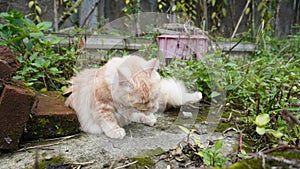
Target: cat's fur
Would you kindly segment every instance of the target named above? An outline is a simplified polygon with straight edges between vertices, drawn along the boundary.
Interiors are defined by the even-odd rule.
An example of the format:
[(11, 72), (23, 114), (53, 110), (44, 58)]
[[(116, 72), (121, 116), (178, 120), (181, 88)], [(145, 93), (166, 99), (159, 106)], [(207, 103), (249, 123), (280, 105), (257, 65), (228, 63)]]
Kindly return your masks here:
[(72, 92), (65, 103), (76, 111), (82, 130), (89, 133), (96, 134), (105, 133), (108, 137), (122, 139), (126, 134), (122, 126), (129, 124), (131, 122), (143, 123), (152, 127), (156, 122), (156, 116), (153, 114), (163, 109), (167, 106), (177, 106), (182, 105), (188, 102), (198, 102), (202, 97), (201, 92), (187, 93), (186, 89), (182, 83), (171, 78), (165, 79), (161, 79), (156, 70), (156, 59), (147, 61), (140, 57), (131, 55), (121, 58), (113, 58), (106, 64), (102, 67), (98, 69), (88, 69), (84, 70), (71, 80), (73, 85), (66, 92)]

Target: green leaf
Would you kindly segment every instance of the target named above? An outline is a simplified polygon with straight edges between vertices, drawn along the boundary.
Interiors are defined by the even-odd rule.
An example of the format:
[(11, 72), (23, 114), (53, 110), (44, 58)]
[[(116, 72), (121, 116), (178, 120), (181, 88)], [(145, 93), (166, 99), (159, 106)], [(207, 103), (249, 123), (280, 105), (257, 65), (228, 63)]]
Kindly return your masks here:
[(217, 13), (215, 12), (213, 12), (211, 18), (214, 19), (216, 17)]
[(257, 126), (256, 127), (256, 132), (260, 135), (264, 135), (266, 131), (265, 128)]
[(201, 156), (199, 157), (204, 157), (204, 154), (201, 150), (200, 152), (196, 152), (195, 154)]
[(226, 90), (233, 90), (239, 85), (233, 84), (229, 84), (231, 85), (226, 86)]
[(40, 68), (43, 67), (44, 63), (45, 63), (45, 59), (39, 57), (37, 58), (36, 59), (35, 63), (32, 63), (36, 65), (35, 66)]
[(30, 37), (38, 39), (44, 36), (43, 32), (32, 32), (34, 33), (30, 33)]
[(203, 160), (205, 164), (205, 165), (209, 166), (212, 165), (211, 160), (212, 156), (207, 152), (204, 152), (203, 155)]
[(233, 62), (229, 62), (224, 65), (227, 66), (234, 68), (235, 68), (239, 66), (235, 63)]
[(158, 5), (158, 9), (162, 9), (163, 6), (160, 4)]
[(218, 140), (215, 144), (215, 146), (214, 146), (216, 151), (222, 148), (223, 142), (222, 140)]
[(34, 42), (33, 39), (30, 39), (26, 45), (26, 50), (27, 52), (31, 52), (32, 47)]
[(50, 29), (52, 25), (52, 22), (48, 22), (44, 21), (46, 22), (42, 22), (38, 24), (37, 23), (37, 27), (41, 30), (42, 30), (46, 31)]
[(257, 116), (254, 123), (258, 126), (263, 126), (269, 123), (270, 119), (270, 118), (269, 114), (261, 114)]
[(177, 126), (187, 134), (190, 134), (191, 131), (185, 127), (181, 126)]
[(213, 91), (211, 94), (211, 98), (214, 98), (222, 94), (218, 93), (220, 92)]
[(279, 139), (284, 135), (283, 133), (277, 130), (269, 129), (265, 131), (268, 133), (270, 133), (275, 137)]
[(196, 143), (199, 148), (203, 148), (203, 146), (200, 141), (199, 139), (195, 138), (194, 139), (195, 144)]
[(52, 67), (49, 69), (51, 74), (57, 74), (62, 72), (60, 71), (56, 68), (56, 67)]
[(39, 91), (42, 92), (46, 92), (47, 90), (47, 88), (43, 88)]
[(10, 15), (6, 12), (2, 12), (4, 13), (0, 13), (0, 17), (2, 18), (6, 18)]
[(226, 16), (227, 14), (227, 12), (225, 8), (222, 8), (222, 12), (223, 16)]
[(216, 0), (211, 0), (212, 6), (215, 6)]
[(172, 12), (176, 11), (176, 7), (178, 6), (174, 5), (172, 7)]
[(245, 13), (247, 16), (250, 12), (250, 8), (248, 7), (245, 12)]
[(262, 2), (260, 2), (257, 8), (258, 11), (260, 11), (264, 5), (264, 3)]
[(3, 39), (8, 39), (12, 38), (12, 31), (8, 30), (9, 31), (4, 31), (0, 32)]

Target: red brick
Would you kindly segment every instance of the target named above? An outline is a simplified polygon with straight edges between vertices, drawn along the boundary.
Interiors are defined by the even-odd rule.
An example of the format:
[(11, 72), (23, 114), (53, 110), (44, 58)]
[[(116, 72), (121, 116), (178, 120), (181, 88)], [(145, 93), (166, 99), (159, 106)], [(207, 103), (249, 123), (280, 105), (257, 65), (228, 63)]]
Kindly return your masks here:
[(0, 149), (18, 149), (19, 139), (20, 139), (25, 127), (26, 122), (27, 123), (30, 111), (35, 99), (35, 95), (34, 93), (15, 86), (5, 84), (0, 98)]
[(12, 74), (14, 74), (19, 67), (20, 67), (20, 65), (16, 60), (13, 53), (12, 52), (9, 48), (5, 47), (0, 47), (0, 79), (5, 79), (10, 78)]
[(69, 108), (64, 105), (64, 99), (59, 92), (48, 92), (47, 95), (43, 94), (39, 94), (37, 97), (37, 101), (34, 103), (31, 116), (26, 126), (26, 134), (25, 132), (22, 138), (32, 140), (30, 139), (46, 138), (50, 138), (63, 136), (75, 134), (79, 132), (79, 123), (76, 114), (73, 110)]

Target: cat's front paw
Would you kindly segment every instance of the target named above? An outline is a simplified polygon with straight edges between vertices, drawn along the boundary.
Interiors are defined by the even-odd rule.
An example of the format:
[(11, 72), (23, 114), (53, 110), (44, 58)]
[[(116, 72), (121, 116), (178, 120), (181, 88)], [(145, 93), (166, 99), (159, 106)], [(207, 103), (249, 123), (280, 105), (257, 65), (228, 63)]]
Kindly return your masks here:
[(123, 139), (126, 134), (126, 133), (124, 129), (119, 127), (120, 128), (118, 128), (111, 130), (110, 131), (105, 133), (108, 137), (115, 139)]
[(143, 123), (150, 126), (154, 126), (154, 125), (157, 121), (156, 117), (154, 117), (156, 116), (152, 114), (152, 115), (145, 116), (141, 119), (142, 123)]

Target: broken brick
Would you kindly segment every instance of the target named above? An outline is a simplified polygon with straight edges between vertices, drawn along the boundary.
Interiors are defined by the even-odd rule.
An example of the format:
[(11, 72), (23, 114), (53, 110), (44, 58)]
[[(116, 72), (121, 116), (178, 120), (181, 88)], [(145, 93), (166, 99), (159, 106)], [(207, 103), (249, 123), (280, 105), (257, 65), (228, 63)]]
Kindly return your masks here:
[(28, 122), (26, 126), (26, 131), (23, 136), (24, 139), (29, 140), (41, 138), (51, 138), (70, 135), (75, 134), (79, 132), (79, 124), (76, 113), (71, 109), (64, 105), (64, 99), (59, 92), (49, 92), (46, 94), (38, 94), (37, 99), (32, 108), (32, 113)]
[(28, 119), (31, 109), (35, 99), (35, 94), (29, 90), (22, 89), (22, 88), (10, 85), (4, 84), (3, 90), (0, 99), (0, 149), (4, 150), (17, 149), (18, 147), (19, 141), (21, 137)]
[(13, 53), (12, 52), (9, 48), (5, 47), (0, 47), (0, 79), (6, 79), (11, 77), (17, 70), (20, 66), (20, 65), (16, 60)]

